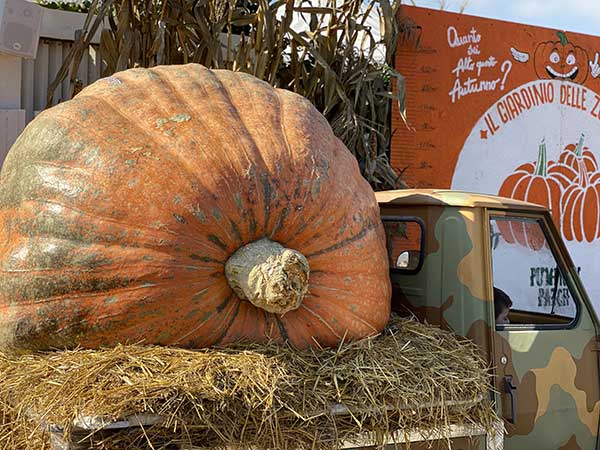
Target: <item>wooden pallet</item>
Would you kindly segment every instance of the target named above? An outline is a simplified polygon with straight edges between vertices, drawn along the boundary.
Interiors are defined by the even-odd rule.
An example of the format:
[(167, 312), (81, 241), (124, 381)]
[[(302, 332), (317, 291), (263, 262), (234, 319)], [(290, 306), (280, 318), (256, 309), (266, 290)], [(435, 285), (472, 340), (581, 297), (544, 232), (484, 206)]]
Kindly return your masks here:
[[(403, 445), (410, 441), (410, 449), (415, 450), (447, 449), (448, 441), (452, 441), (452, 448), (469, 449), (503, 450), (503, 426), (501, 422), (496, 424), (497, 433), (491, 437), (483, 428), (475, 426), (451, 426), (443, 432), (434, 430), (425, 430), (421, 432), (414, 432), (406, 434), (400, 431), (393, 434), (386, 444), (391, 448), (404, 449)], [(96, 440), (101, 436), (134, 427), (149, 426), (160, 423), (163, 419), (156, 415), (137, 415), (118, 421), (107, 421), (97, 417), (83, 417), (75, 422), (70, 435), (65, 439), (63, 430), (59, 427), (50, 425), (48, 429), (51, 435), (50, 440), (52, 450), (81, 450), (88, 449), (90, 444), (89, 436), (93, 433)], [(369, 433), (362, 433), (350, 441), (344, 443), (341, 448), (355, 450), (371, 448), (375, 445), (376, 435)], [(207, 448), (182, 444), (178, 450), (207, 450)]]

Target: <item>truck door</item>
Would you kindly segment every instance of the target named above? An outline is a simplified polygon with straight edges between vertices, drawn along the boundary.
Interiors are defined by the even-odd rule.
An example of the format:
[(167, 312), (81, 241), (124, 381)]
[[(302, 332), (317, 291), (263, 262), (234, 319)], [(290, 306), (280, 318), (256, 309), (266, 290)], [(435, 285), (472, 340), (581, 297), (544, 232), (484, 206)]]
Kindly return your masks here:
[(577, 270), (572, 263), (554, 228), (549, 226), (550, 216), (538, 215), (511, 215), (501, 212), (490, 215), (491, 269), (495, 300), (494, 364), (496, 368), (496, 387), (499, 392), (500, 408), (506, 424), (507, 434), (505, 450), (539, 449), (544, 450), (600, 450), (598, 439), (600, 411), (599, 370), (597, 331), (597, 321), (576, 274)]

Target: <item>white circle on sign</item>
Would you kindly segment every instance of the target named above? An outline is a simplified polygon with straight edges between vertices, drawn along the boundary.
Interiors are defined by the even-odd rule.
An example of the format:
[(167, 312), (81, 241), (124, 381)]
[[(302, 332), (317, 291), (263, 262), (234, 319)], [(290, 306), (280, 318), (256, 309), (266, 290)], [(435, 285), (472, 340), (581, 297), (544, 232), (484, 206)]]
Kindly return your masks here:
[(506, 356), (503, 355), (500, 360), (501, 363), (503, 364), (507, 364), (508, 360)]
[(22, 44), (17, 42), (14, 42), (12, 46), (14, 50), (19, 51), (22, 49)]
[[(535, 80), (519, 86), (497, 98), (475, 123), (460, 152), (451, 184), (452, 189), (497, 195), (502, 184), (521, 164), (534, 162), (538, 159), (539, 145), (544, 141), (548, 161), (557, 161), (567, 145), (575, 145), (584, 136), (584, 145), (600, 162), (600, 94), (587, 87), (572, 82), (552, 80)], [(581, 268), (580, 275), (596, 310), (600, 312), (600, 278), (595, 274), (600, 273), (600, 238), (591, 242), (565, 241), (576, 266)], [(510, 257), (511, 270), (524, 276), (531, 275), (527, 255), (532, 253), (526, 248), (515, 248), (505, 256)], [(552, 101), (547, 100), (551, 91)], [(521, 251), (522, 258), (515, 257)]]

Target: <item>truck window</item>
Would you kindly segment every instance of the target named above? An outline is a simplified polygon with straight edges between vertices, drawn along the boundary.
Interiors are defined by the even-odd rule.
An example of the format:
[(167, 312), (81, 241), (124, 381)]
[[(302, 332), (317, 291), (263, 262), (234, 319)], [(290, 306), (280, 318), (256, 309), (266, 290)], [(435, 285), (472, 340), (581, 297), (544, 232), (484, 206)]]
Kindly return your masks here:
[(386, 241), (390, 270), (394, 272), (407, 273), (417, 273), (422, 266), (424, 254), (424, 242), (425, 230), (423, 221), (419, 218), (414, 217), (392, 216), (383, 216), (382, 219), (386, 236)]
[(556, 258), (544, 231), (543, 222), (534, 218), (518, 217), (493, 217), (490, 222), (492, 266), (494, 291), (496, 326), (500, 328), (522, 325), (531, 325), (541, 328), (559, 328), (568, 326), (576, 319), (578, 306), (570, 288), (564, 277), (564, 269)]

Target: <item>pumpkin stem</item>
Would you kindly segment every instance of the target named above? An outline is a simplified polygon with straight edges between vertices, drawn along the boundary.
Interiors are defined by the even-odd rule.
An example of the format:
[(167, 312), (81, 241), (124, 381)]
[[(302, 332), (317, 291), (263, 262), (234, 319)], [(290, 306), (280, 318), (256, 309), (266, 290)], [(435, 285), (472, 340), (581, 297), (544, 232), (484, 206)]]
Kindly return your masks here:
[(582, 133), (579, 140), (575, 150), (575, 153), (577, 157), (581, 157), (583, 152), (584, 134), (585, 133)]
[(545, 139), (544, 137), (539, 145), (538, 150), (538, 156), (535, 168), (535, 175), (546, 177), (547, 175), (547, 159)]
[(557, 34), (558, 38), (559, 36), (560, 43), (564, 46), (566, 46), (568, 44), (568, 40), (565, 33), (562, 31), (558, 31)]
[(308, 291), (309, 265), (306, 257), (297, 251), (286, 248), (276, 242), (265, 238), (245, 245), (238, 249), (227, 261), (225, 267), (225, 274), (229, 285), (240, 299), (248, 300), (254, 305), (272, 313), (282, 314), (298, 308)]

